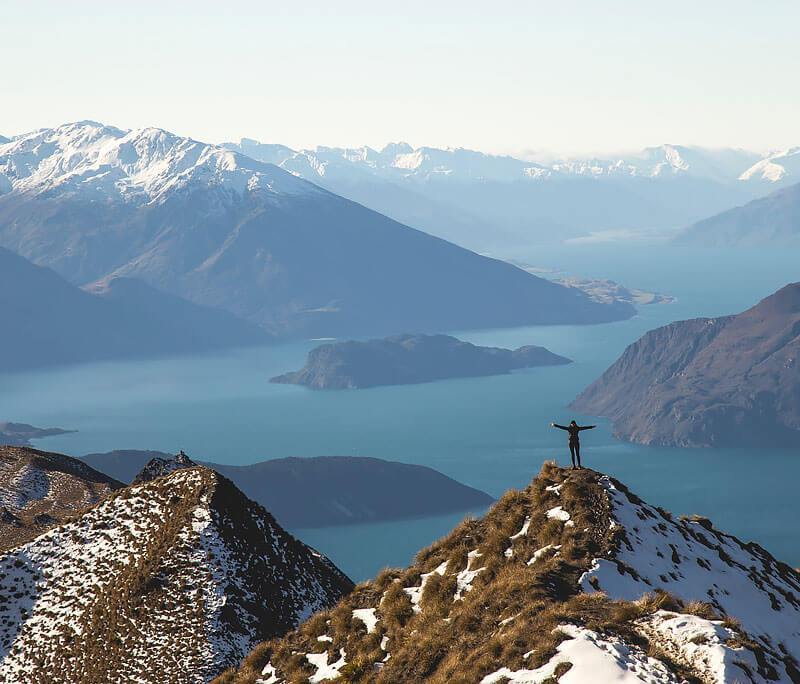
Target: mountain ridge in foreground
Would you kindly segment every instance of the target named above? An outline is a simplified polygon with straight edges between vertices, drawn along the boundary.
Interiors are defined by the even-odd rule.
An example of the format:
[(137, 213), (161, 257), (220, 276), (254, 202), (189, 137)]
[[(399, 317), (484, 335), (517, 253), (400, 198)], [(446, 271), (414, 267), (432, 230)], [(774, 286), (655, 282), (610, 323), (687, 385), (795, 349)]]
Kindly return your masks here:
[(338, 342), (320, 345), (309, 352), (306, 364), (301, 370), (273, 377), (270, 382), (301, 385), (314, 389), (356, 389), (387, 385), (413, 384), (460, 377), (473, 377), (506, 374), (516, 369), (572, 363), (569, 359), (553, 353), (543, 347), (529, 345), (513, 350), (494, 347), (477, 346), (448, 335), (411, 335), (407, 334), (374, 340)]
[(673, 446), (794, 446), (800, 443), (800, 282), (786, 286), (740, 314), (715, 318), (702, 318), (676, 322), (649, 332), (628, 347), (617, 361), (577, 397), (571, 406), (584, 413), (608, 417), (612, 422), (616, 436), (639, 443)]
[(117, 491), (81, 515), (0, 556), (0, 682), (108, 684), (114, 682), (205, 682), (240, 658), (261, 638), (280, 635), (313, 613), (332, 604), (352, 589), (352, 582), (326, 558), (285, 532), (265, 509), (248, 499), (227, 479), (204, 467), (194, 467)]
[(334, 608), (314, 616), (284, 638), (260, 644), (238, 668), (231, 669), (214, 681), (218, 684), (276, 684), (340, 680), (350, 682), (460, 684), (586, 684), (680, 684), (687, 682), (706, 684), (800, 682), (800, 574), (759, 547), (716, 530), (705, 518), (677, 519), (643, 501), (613, 478), (590, 470), (566, 470), (549, 463), (525, 490), (507, 492), (482, 520), (467, 519), (448, 536), (421, 551), (409, 568), (387, 570), (371, 581), (360, 584)]

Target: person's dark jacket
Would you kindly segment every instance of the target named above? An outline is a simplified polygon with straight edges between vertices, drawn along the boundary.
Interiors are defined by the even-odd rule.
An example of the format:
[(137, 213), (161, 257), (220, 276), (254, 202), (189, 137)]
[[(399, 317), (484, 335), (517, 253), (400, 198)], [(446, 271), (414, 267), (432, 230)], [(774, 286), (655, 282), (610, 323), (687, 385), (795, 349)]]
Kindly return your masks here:
[(579, 442), (579, 433), (580, 431), (592, 429), (596, 427), (595, 425), (585, 426), (572, 425), (566, 426), (559, 425), (554, 423), (553, 426), (560, 429), (567, 431), (569, 434), (569, 443), (575, 443)]

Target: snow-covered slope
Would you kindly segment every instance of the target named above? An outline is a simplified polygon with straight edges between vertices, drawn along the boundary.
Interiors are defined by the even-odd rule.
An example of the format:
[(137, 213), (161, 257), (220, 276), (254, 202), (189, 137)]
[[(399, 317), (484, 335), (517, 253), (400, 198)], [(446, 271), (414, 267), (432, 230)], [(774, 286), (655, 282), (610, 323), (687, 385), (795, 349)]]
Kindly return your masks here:
[(0, 146), (0, 178), (4, 178), (14, 192), (51, 196), (81, 194), (99, 200), (122, 200), (143, 203), (164, 201), (171, 194), (197, 186), (213, 187), (223, 194), (259, 193), (265, 196), (319, 192), (317, 188), (267, 165), (226, 149), (178, 136), (158, 128), (149, 128), (126, 131), (91, 121), (82, 121), (19, 136)]
[(298, 681), (325, 681), (338, 675), (353, 683), (459, 682), (488, 684), (611, 683), (794, 684), (800, 680), (800, 575), (758, 547), (717, 531), (706, 520), (678, 520), (640, 500), (612, 478), (588, 470), (566, 471), (546, 463), (541, 473), (525, 491), (507, 493), (482, 520), (466, 520), (447, 537), (418, 553), (415, 563), (405, 570), (388, 570), (359, 587), (332, 610), (318, 614), (283, 639), (259, 645), (236, 674), (220, 678), (220, 682), (276, 684)]
[(95, 504), (114, 490), (121, 488), (123, 484), (90, 467), (80, 460), (59, 454), (50, 453), (23, 446), (0, 446), (0, 550), (10, 548), (29, 540), (66, 517), (74, 515)]
[(245, 498), (228, 480), (205, 468), (194, 467), (117, 492), (75, 520), (59, 526), (0, 557), (0, 682), (204, 682), (236, 662), (260, 639), (281, 634), (315, 611), (331, 605), (353, 586), (329, 561), (282, 530), (266, 510)]
[(743, 172), (739, 177), (741, 181), (754, 182), (760, 181), (771, 184), (790, 183), (800, 181), (800, 147), (794, 147), (773, 153), (755, 163)]
[(731, 183), (763, 157), (758, 153), (745, 150), (724, 148), (717, 149), (675, 145), (663, 145), (624, 155), (605, 158), (569, 158), (544, 164), (503, 155), (495, 155), (462, 148), (413, 147), (403, 142), (390, 144), (379, 150), (365, 146), (358, 148), (319, 147), (296, 151), (281, 145), (263, 144), (251, 139), (243, 139), (238, 143), (226, 143), (222, 146), (280, 166), (302, 177), (366, 174), (392, 179), (413, 179), (421, 182), (445, 178), (457, 181), (491, 181), (496, 182), (541, 181), (567, 178), (571, 176), (664, 178), (683, 175)]

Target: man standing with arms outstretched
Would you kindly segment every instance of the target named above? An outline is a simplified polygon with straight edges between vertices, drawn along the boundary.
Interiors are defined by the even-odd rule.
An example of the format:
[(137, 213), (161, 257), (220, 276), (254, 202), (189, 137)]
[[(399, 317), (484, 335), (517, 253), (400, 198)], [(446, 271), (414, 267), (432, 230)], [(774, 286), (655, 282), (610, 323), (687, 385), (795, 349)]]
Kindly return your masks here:
[(580, 454), (580, 442), (579, 435), (580, 431), (592, 429), (596, 427), (595, 425), (585, 426), (578, 426), (575, 420), (572, 420), (568, 426), (563, 426), (555, 423), (551, 423), (551, 427), (562, 429), (569, 433), (569, 439), (568, 443), (572, 462), (572, 468), (576, 469), (576, 456), (577, 458), (577, 468), (582, 469)]

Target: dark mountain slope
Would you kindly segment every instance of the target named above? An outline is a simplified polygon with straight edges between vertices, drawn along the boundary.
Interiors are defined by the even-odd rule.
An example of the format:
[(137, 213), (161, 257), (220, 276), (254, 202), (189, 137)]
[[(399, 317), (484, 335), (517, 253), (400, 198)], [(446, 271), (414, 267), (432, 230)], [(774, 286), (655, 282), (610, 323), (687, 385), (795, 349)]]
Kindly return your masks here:
[(800, 444), (800, 282), (785, 287), (742, 314), (713, 319), (699, 319), (677, 322), (649, 332), (625, 350), (622, 356), (575, 400), (573, 407), (584, 413), (605, 416), (613, 421), (616, 435), (640, 443), (685, 446), (789, 446)]
[(771, 245), (781, 245), (797, 247), (800, 243), (800, 183), (778, 190), (768, 195), (693, 224), (676, 238), (676, 242), (712, 246), (735, 245), (741, 246), (760, 247)]
[(205, 468), (195, 466), (116, 493), (73, 521), (59, 526), (0, 558), (0, 681), (58, 684), (105, 684), (129, 682), (204, 682), (243, 656), (259, 639), (282, 634), (312, 613), (331, 605), (352, 588), (352, 584), (331, 562), (284, 531), (266, 510), (248, 499), (227, 479)]
[(361, 584), (333, 609), (316, 615), (284, 638), (259, 645), (240, 667), (219, 677), (218, 684), (316, 682), (341, 677), (340, 682), (390, 684), (528, 684), (560, 681), (573, 684), (661, 684), (796, 683), (800, 674), (800, 575), (755, 544), (747, 544), (714, 529), (707, 520), (678, 520), (642, 501), (616, 480), (589, 470), (567, 471), (548, 464), (525, 490), (508, 492), (481, 520), (466, 520), (447, 537), (420, 552), (409, 568), (386, 570), (372, 581)]
[(91, 294), (74, 286), (49, 269), (36, 266), (8, 250), (0, 248), (0, 318), (5, 332), (0, 338), (0, 371), (76, 362), (126, 358), (140, 358), (159, 355), (196, 352), (232, 346), (265, 343), (270, 339), (261, 329), (226, 312), (214, 310), (157, 291), (145, 284), (128, 279), (113, 279)]
[[(327, 456), (312, 458), (281, 458), (243, 466), (203, 463), (208, 467), (231, 479), (249, 497), (265, 506), (281, 524), (289, 528), (316, 527), (374, 521), (399, 519), (481, 508), (491, 503), (492, 499), (488, 494), (460, 483), (430, 468), (366, 457), (343, 457)], [(170, 472), (180, 465), (172, 456), (159, 452), (133, 451), (119, 451), (102, 454), (91, 454), (81, 458), (94, 467), (126, 482), (139, 478), (149, 478)]]

